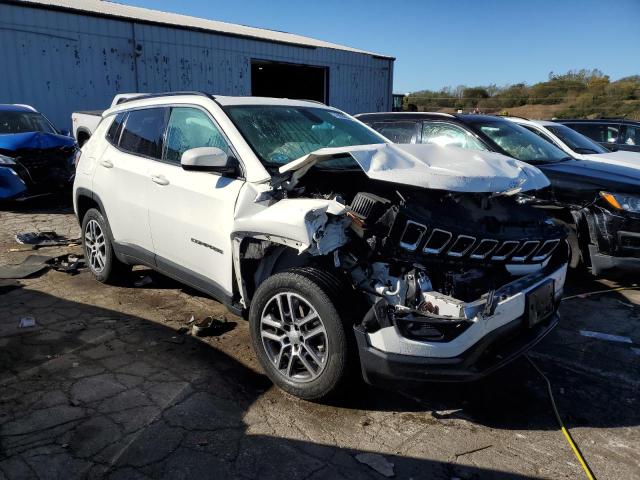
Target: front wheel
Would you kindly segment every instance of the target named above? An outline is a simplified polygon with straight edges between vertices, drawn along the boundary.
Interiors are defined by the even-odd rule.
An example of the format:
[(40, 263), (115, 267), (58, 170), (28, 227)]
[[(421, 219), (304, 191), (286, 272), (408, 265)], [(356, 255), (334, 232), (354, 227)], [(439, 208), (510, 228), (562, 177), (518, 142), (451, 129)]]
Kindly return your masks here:
[(300, 268), (279, 273), (270, 277), (259, 286), (251, 304), (249, 318), (253, 347), (263, 368), (272, 381), (288, 393), (307, 400), (325, 400), (339, 393), (344, 387), (352, 368), (354, 353), (345, 309), (341, 307), (338, 292), (339, 280), (332, 275), (313, 268)]
[(119, 280), (121, 280), (123, 276), (131, 267), (122, 263), (117, 259), (113, 250), (112, 241), (109, 235), (105, 219), (100, 211), (92, 208), (88, 210), (84, 217), (82, 225), (82, 241), (85, 258), (85, 262), (96, 279), (102, 283), (115, 283)]

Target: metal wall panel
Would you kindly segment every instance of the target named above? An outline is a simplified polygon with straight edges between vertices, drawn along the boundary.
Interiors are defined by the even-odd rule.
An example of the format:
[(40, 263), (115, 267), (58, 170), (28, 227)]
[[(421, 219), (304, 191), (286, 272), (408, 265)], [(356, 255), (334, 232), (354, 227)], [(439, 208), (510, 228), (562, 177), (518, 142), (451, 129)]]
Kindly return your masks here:
[(189, 30), (0, 3), (0, 62), (5, 73), (0, 84), (0, 103), (28, 103), (46, 114), (59, 128), (69, 128), (71, 111), (104, 109), (117, 92), (157, 92), (183, 90), (200, 90), (223, 95), (251, 95), (251, 59), (296, 63), (329, 67), (329, 103), (350, 113), (391, 110), (393, 61), (364, 54), (332, 49), (295, 46)]

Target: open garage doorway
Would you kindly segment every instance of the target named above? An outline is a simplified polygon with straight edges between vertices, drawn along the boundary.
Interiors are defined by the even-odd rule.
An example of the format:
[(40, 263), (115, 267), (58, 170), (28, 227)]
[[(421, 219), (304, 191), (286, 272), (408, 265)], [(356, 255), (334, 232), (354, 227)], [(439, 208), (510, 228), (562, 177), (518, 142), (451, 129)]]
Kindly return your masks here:
[(314, 100), (327, 103), (328, 91), (328, 69), (324, 67), (319, 67), (306, 65), (274, 62), (258, 60), (252, 60), (251, 67), (251, 92), (253, 96), (260, 96), (281, 98)]

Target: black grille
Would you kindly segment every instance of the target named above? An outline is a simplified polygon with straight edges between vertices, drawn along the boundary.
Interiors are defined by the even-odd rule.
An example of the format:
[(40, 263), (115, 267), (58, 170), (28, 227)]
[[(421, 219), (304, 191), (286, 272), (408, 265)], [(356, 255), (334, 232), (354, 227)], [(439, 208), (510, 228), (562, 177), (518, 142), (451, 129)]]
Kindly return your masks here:
[(400, 239), (400, 247), (412, 251), (418, 250), (427, 255), (460, 258), (466, 257), (477, 260), (488, 260), (502, 262), (541, 262), (548, 258), (560, 243), (560, 239), (544, 240), (504, 240), (485, 238), (478, 238), (472, 235), (456, 234), (450, 231), (438, 228), (430, 228), (426, 226), (412, 221), (408, 221)]
[(73, 173), (72, 157), (74, 150), (73, 148), (61, 148), (59, 149), (36, 150), (22, 151), (17, 159), (16, 171), (24, 181), (28, 184), (34, 185), (45, 182), (63, 184), (67, 183), (71, 177)]

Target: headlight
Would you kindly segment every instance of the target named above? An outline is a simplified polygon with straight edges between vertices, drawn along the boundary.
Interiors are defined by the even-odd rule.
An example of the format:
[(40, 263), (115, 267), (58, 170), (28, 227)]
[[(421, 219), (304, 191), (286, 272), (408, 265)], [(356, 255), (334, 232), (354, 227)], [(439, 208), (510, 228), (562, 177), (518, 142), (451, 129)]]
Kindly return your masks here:
[(632, 195), (624, 194), (617, 194), (606, 192), (600, 192), (600, 196), (610, 205), (617, 209), (636, 213), (640, 213), (640, 197)]
[(15, 160), (9, 157), (0, 154), (0, 165), (15, 165)]

